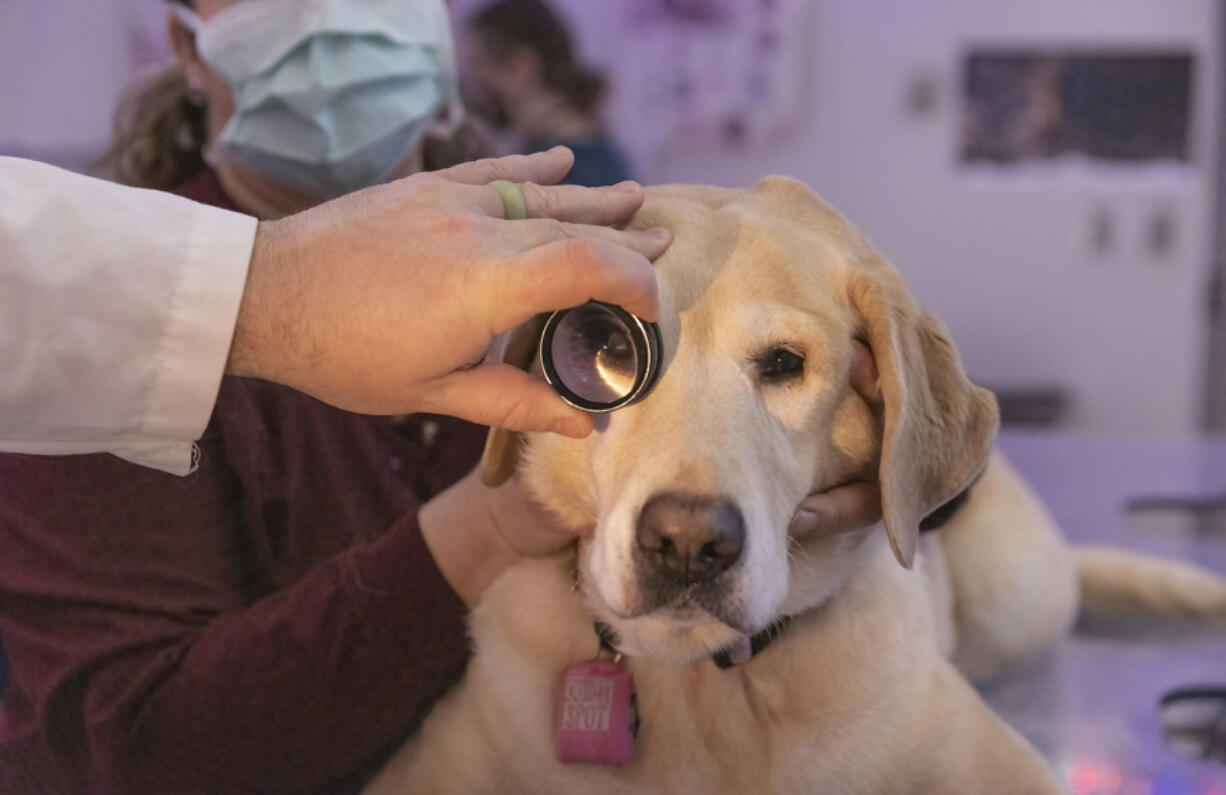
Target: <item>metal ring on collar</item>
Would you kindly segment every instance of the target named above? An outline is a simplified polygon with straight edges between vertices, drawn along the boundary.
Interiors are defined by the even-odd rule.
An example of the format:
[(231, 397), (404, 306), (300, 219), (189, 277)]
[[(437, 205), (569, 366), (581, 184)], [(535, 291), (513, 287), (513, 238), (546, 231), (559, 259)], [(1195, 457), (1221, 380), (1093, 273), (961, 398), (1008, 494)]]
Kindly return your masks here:
[(504, 217), (508, 220), (522, 220), (527, 218), (526, 202), (522, 190), (518, 184), (502, 179), (489, 183), (499, 194), (502, 200), (504, 208)]

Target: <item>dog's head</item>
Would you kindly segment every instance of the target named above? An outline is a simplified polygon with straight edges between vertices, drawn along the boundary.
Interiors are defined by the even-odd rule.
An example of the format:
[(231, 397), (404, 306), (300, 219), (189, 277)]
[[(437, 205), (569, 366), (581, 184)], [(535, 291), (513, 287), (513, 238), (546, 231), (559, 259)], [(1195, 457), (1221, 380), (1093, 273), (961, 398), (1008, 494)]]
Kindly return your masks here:
[[(808, 493), (851, 480), (880, 480), (885, 530), (899, 564), (912, 565), (920, 519), (965, 488), (983, 466), (998, 422), (993, 397), (969, 383), (942, 326), (909, 298), (899, 275), (861, 234), (799, 182), (771, 177), (744, 191), (697, 187), (652, 188), (635, 224), (668, 226), (675, 240), (657, 265), (661, 290), (662, 373), (654, 390), (641, 402), (597, 418), (596, 433), (581, 441), (550, 435), (532, 436), (522, 448), (510, 433), (492, 433), (485, 460), (487, 480), (497, 481), (517, 461), (531, 489), (567, 522), (594, 529), (579, 540), (579, 582), (593, 614), (611, 626), (625, 652), (683, 663), (714, 652), (768, 626), (774, 619), (815, 606), (840, 589), (862, 540), (881, 529), (797, 541), (787, 535), (792, 512)], [(854, 341), (866, 342), (876, 360), (884, 406), (884, 428), (848, 382)], [(508, 356), (526, 365), (539, 325), (512, 339)]]

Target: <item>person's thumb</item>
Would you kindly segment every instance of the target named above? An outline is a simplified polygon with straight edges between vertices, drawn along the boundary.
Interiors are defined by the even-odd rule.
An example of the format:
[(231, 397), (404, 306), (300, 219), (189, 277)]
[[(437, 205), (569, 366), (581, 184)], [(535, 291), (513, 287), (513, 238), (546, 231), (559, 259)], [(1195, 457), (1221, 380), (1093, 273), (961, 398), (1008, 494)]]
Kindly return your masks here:
[(454, 372), (436, 381), (424, 399), (423, 411), (452, 415), (475, 423), (517, 431), (550, 431), (575, 438), (585, 437), (591, 432), (592, 422), (589, 415), (566, 404), (549, 385), (512, 366), (494, 363), (485, 363), (471, 369)]

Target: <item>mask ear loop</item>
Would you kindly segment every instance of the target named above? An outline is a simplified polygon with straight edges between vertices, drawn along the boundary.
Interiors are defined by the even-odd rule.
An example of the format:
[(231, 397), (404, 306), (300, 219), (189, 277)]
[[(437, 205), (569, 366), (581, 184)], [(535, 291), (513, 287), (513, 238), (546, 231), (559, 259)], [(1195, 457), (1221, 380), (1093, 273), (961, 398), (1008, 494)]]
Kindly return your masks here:
[[(198, 38), (204, 26), (204, 21), (195, 11), (187, 6), (173, 0), (167, 0), (164, 4), (169, 12)], [(212, 146), (202, 146), (201, 151), (201, 157), (209, 166), (215, 169), (221, 164), (222, 158), (217, 153)], [(200, 89), (189, 87), (189, 91), (200, 94)], [(204, 105), (203, 100), (197, 104)], [(193, 99), (193, 105), (198, 103)]]
[(439, 47), (443, 69), (443, 88), (447, 93), (446, 110), (432, 121), (429, 127), (429, 134), (438, 137), (449, 137), (461, 127), (465, 118), (465, 110), (460, 98), (457, 58), (450, 9), (442, 0), (435, 0), (442, 5), (441, 11), (442, 28), (439, 32)]

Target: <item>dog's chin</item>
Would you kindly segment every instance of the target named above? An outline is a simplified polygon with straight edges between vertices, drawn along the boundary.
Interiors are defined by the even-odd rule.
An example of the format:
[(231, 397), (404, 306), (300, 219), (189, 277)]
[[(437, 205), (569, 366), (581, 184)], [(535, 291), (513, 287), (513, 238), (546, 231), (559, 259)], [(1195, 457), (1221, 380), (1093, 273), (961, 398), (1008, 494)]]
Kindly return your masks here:
[(589, 595), (589, 605), (594, 616), (612, 630), (618, 651), (629, 656), (647, 658), (668, 664), (679, 665), (688, 664), (710, 656), (735, 644), (745, 634), (719, 620), (700, 607), (661, 608), (647, 613), (631, 617), (621, 616), (608, 609), (600, 599)]

